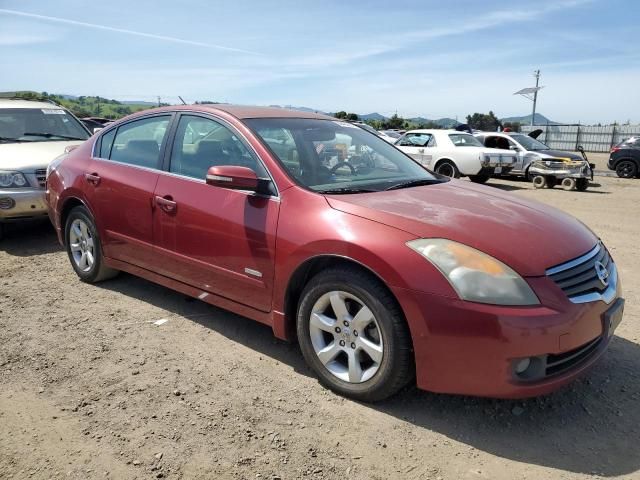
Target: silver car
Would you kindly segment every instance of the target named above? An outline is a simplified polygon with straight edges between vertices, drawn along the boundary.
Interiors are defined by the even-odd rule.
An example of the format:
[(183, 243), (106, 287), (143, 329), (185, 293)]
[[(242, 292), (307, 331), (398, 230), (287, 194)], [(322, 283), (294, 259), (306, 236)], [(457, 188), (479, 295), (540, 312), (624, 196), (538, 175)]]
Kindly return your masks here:
[(52, 103), (13, 99), (0, 99), (0, 240), (6, 223), (41, 217), (45, 218), (48, 209), (44, 200), (46, 173), (47, 167), (52, 160), (65, 152), (66, 147), (78, 145), (90, 137), (90, 133), (80, 121), (61, 106)]

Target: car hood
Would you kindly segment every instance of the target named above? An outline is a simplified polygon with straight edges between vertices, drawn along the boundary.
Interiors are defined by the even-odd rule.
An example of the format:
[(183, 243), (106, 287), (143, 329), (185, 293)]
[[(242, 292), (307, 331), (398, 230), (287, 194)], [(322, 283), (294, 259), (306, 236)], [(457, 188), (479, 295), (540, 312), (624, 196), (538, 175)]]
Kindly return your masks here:
[(452, 180), (446, 183), (381, 192), (343, 195), (327, 195), (327, 200), (332, 208), (409, 232), (419, 238), (445, 238), (465, 244), (487, 253), (508, 265), (523, 276), (543, 276), (546, 269), (584, 254), (595, 246), (598, 239), (584, 224), (559, 210), (537, 202), (520, 198), (492, 187), (482, 186), (459, 180)]
[(67, 146), (80, 145), (84, 141), (46, 141), (44, 142), (4, 143), (0, 143), (0, 169), (5, 170), (14, 170), (28, 173), (32, 173), (37, 169), (46, 168), (53, 159), (62, 154)]
[(555, 150), (541, 150), (533, 152), (539, 155), (541, 159), (550, 158), (555, 158), (575, 160), (583, 160), (583, 157), (579, 154), (574, 153), (570, 152)]

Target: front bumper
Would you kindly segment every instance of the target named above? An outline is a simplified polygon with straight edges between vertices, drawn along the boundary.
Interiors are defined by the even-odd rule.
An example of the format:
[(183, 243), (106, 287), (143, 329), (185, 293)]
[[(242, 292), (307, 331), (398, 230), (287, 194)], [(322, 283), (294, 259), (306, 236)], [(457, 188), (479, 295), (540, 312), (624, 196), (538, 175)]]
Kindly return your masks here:
[[(397, 288), (393, 289), (409, 321), (414, 345), (418, 388), (434, 392), (503, 398), (523, 398), (547, 394), (570, 382), (594, 364), (602, 356), (611, 339), (606, 312), (615, 305), (620, 295), (620, 285), (615, 300), (608, 304), (602, 301), (579, 304), (571, 303), (560, 289), (547, 277), (527, 279), (541, 300), (541, 305), (533, 307), (516, 307), (487, 305)], [(559, 371), (550, 370), (543, 378), (532, 381), (523, 380), (515, 373), (515, 366), (520, 359), (531, 357), (562, 359), (583, 351), (587, 353)]]
[(0, 189), (0, 221), (3, 222), (15, 221), (39, 217), (47, 214), (48, 209), (46, 204), (44, 195), (45, 191), (42, 189), (27, 188), (23, 189)]

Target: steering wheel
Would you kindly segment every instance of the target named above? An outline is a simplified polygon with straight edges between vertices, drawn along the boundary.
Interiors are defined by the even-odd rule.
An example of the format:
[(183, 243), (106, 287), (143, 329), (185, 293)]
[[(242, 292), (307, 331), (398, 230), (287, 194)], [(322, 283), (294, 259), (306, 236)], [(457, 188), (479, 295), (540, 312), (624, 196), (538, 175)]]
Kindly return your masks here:
[(330, 171), (331, 174), (335, 174), (336, 171), (340, 168), (344, 166), (347, 166), (350, 170), (352, 175), (357, 175), (356, 168), (348, 162), (344, 161), (338, 163), (331, 168)]

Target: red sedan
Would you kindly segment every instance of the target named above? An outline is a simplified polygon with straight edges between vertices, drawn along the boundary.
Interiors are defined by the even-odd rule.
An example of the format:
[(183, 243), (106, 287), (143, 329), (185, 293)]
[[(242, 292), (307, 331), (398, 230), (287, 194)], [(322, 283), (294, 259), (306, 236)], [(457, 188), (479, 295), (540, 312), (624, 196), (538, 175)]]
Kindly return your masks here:
[(298, 340), (304, 357), (324, 385), (344, 395), (367, 401), (382, 400), (413, 380), (424, 390), (497, 397), (523, 397), (547, 393), (570, 381), (601, 357), (622, 317), (624, 302), (614, 260), (599, 239), (579, 221), (553, 208), (486, 187), (435, 175), (382, 139), (356, 126), (326, 116), (273, 108), (198, 105), (156, 109), (132, 115), (108, 127), (51, 165), (46, 183), (51, 220), (78, 276), (85, 282), (99, 282), (123, 270), (271, 326), (277, 338)]

